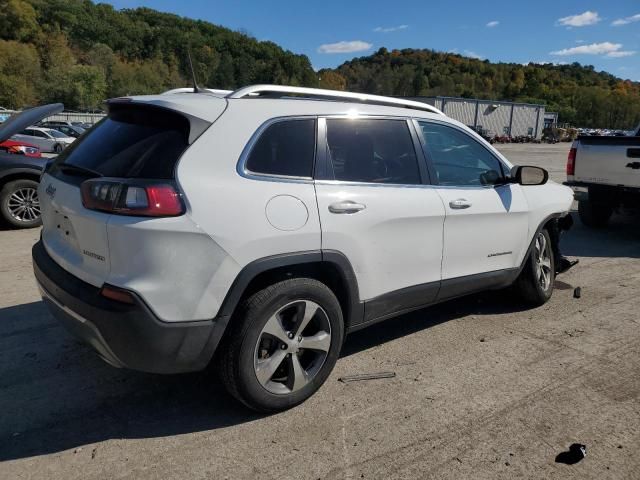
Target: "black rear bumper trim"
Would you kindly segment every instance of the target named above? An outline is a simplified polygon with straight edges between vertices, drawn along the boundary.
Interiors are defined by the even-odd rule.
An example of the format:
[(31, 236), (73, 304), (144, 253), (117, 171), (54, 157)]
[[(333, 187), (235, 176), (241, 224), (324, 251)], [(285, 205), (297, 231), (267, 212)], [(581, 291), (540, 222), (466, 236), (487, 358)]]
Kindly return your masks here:
[(114, 366), (154, 373), (179, 373), (204, 369), (209, 363), (226, 327), (229, 318), (221, 317), (209, 321), (165, 322), (158, 319), (137, 294), (131, 292), (135, 299), (135, 305), (127, 305), (102, 297), (99, 293), (99, 288), (82, 281), (59, 266), (47, 253), (40, 240), (32, 249), (34, 273), (45, 302), (54, 316), (74, 335), (94, 348), (102, 358)]

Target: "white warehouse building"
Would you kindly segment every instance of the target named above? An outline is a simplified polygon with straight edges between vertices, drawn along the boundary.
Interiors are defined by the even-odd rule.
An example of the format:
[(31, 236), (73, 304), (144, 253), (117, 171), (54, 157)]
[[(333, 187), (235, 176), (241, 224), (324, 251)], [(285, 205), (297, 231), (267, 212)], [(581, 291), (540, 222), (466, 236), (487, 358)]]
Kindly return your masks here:
[(544, 127), (545, 105), (488, 100), (437, 96), (439, 97), (410, 97), (410, 99), (430, 104), (438, 108), (451, 118), (455, 119), (476, 130), (483, 130), (493, 135), (530, 136), (534, 138), (540, 138)]

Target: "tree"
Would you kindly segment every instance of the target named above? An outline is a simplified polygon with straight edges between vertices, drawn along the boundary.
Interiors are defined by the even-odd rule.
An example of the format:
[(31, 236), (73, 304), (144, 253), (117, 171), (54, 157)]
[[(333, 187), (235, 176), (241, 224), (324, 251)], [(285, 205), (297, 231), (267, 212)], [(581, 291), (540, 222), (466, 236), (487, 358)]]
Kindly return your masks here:
[(346, 87), (346, 79), (340, 74), (333, 71), (329, 69), (325, 69), (318, 72), (319, 78), (319, 87), (325, 89), (345, 91)]
[(78, 107), (82, 110), (92, 110), (99, 106), (105, 99), (107, 87), (105, 71), (99, 67), (86, 65), (75, 65), (72, 69), (70, 73), (73, 96), (77, 99), (77, 103), (71, 107)]
[(8, 41), (0, 40), (0, 106), (12, 109), (18, 109), (36, 104), (39, 100), (37, 89), (41, 73), (37, 50), (33, 45), (24, 44), (14, 41)]
[(24, 42), (32, 40), (35, 36), (39, 29), (38, 26), (36, 12), (32, 5), (22, 0), (0, 0), (0, 38), (7, 40), (16, 40)]

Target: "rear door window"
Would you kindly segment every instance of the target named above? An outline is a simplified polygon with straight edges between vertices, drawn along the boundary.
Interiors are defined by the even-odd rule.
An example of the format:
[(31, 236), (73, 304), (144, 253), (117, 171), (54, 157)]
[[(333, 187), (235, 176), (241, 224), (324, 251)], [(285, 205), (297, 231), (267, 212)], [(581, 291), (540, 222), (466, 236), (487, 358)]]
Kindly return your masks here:
[(335, 180), (354, 182), (401, 184), (412, 185), (421, 183), (419, 168), (412, 138), (406, 121), (398, 119), (327, 119), (327, 142), (329, 149), (330, 164)]
[(186, 118), (175, 112), (159, 108), (136, 105), (111, 105), (109, 115), (95, 126), (90, 133), (81, 137), (59, 156), (54, 165), (62, 163), (70, 164), (98, 172), (108, 177), (162, 179), (173, 179), (176, 163), (188, 145), (190, 125)]
[(296, 177), (312, 177), (315, 152), (316, 124), (315, 119), (293, 119), (276, 122), (266, 128), (249, 153), (245, 166), (251, 173), (277, 176)]

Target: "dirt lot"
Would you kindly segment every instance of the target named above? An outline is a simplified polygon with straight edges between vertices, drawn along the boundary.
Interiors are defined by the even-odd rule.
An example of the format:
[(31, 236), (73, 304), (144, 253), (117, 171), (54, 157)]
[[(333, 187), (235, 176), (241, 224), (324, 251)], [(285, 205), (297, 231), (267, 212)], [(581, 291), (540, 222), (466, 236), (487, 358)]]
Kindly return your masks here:
[[(68, 336), (43, 309), (31, 273), (30, 249), (39, 231), (0, 231), (0, 478), (52, 478), (56, 479), (133, 478), (219, 479), (226, 478), (369, 478), (547, 478), (638, 479), (640, 472), (640, 333), (640, 219), (617, 216), (607, 231), (590, 232), (578, 224), (563, 240), (564, 253), (582, 260), (574, 270), (560, 277), (552, 300), (540, 309), (523, 310), (503, 293), (476, 296), (406, 315), (349, 336), (337, 368), (322, 389), (308, 403), (285, 413), (261, 417), (236, 404), (209, 375), (201, 374), (163, 377), (113, 369)], [(561, 181), (568, 144), (553, 145), (509, 145), (500, 148), (515, 162), (544, 165)], [(576, 441), (588, 445), (588, 456), (574, 466), (555, 463), (555, 456)], [(396, 378), (347, 384), (337, 381), (344, 374), (395, 370)], [(581, 285), (583, 298), (573, 299), (573, 288)]]

